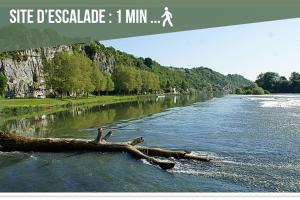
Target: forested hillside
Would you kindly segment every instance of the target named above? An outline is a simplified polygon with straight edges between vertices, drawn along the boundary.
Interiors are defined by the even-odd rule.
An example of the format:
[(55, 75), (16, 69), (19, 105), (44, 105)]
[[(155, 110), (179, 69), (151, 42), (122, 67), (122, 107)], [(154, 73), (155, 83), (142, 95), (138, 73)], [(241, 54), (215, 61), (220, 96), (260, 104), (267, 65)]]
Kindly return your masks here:
[(234, 92), (236, 88), (251, 85), (252, 82), (239, 75), (230, 75), (226, 76), (205, 67), (187, 68), (179, 68), (163, 66), (150, 58), (139, 58), (129, 54), (117, 50), (111, 47), (108, 48), (97, 42), (92, 42), (89, 44), (79, 44), (49, 48), (44, 48), (12, 52), (1, 53), (0, 58), (0, 92), (10, 97), (35, 96), (39, 95), (56, 96), (79, 96), (93, 94), (97, 95), (104, 94), (135, 94), (172, 92), (189, 93), (204, 92), (213, 94), (218, 93), (230, 93)]
[(232, 92), (236, 87), (247, 86), (253, 83), (240, 75), (230, 75), (226, 76), (210, 69), (205, 67), (187, 68), (181, 68), (169, 67), (163, 66), (158, 63), (150, 58), (138, 58), (132, 55), (122, 52), (111, 47), (106, 48), (101, 44), (97, 43), (93, 43), (88, 46), (86, 50), (87, 54), (92, 59), (96, 53), (104, 52), (108, 56), (113, 56), (115, 59), (115, 66), (121, 66), (126, 67), (129, 69), (134, 68), (139, 70), (151, 72), (158, 76), (159, 84), (160, 89), (166, 92), (170, 92), (174, 88), (180, 92), (210, 91), (219, 92)]

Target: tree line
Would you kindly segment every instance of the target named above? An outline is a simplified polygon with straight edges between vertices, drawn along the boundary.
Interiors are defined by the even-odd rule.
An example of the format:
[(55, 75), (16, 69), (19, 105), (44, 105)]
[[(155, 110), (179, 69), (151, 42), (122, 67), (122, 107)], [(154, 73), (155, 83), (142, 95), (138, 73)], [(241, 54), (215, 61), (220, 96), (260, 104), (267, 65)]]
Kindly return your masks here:
[(52, 60), (45, 62), (45, 76), (46, 84), (54, 96), (60, 95), (61, 97), (66, 96), (80, 96), (85, 95), (87, 96), (92, 93), (99, 96), (101, 93), (134, 94), (138, 94), (142, 92), (152, 92), (160, 90), (158, 76), (151, 72), (144, 70), (139, 70), (132, 66), (119, 65), (115, 67), (114, 71), (112, 74), (100, 71), (99, 67), (99, 63), (91, 60), (83, 53), (75, 52), (72, 54), (65, 51), (56, 54)]
[(103, 54), (107, 57), (113, 56), (117, 66), (121, 65), (126, 66), (131, 66), (137, 69), (153, 72), (159, 79), (159, 85), (161, 89), (165, 92), (172, 92), (174, 88), (181, 93), (188, 93), (207, 92), (216, 93), (223, 92), (225, 88), (229, 87), (232, 90), (237, 87), (249, 85), (251, 82), (242, 76), (234, 74), (235, 75), (226, 76), (210, 69), (205, 67), (195, 67), (191, 68), (171, 67), (163, 66), (154, 60), (150, 58), (134, 57), (136, 56), (118, 50), (111, 47), (106, 47), (98, 42), (93, 42), (86, 46), (85, 51), (88, 56), (92, 58), (96, 54)]
[(255, 82), (258, 86), (263, 88), (263, 89), (268, 91), (271, 93), (300, 93), (300, 74), (297, 72), (292, 72), (288, 80), (285, 76), (281, 76), (277, 73), (273, 72), (265, 72), (267, 73), (262, 73), (258, 76), (256, 81)]
[(126, 93), (128, 94), (133, 93), (138, 94), (141, 92), (151, 92), (160, 90), (159, 79), (159, 77), (153, 73), (148, 71), (143, 70), (139, 70), (132, 66), (128, 66), (120, 65), (115, 68), (112, 76), (116, 87), (116, 92), (119, 93)]
[(255, 83), (252, 84), (247, 86), (239, 87), (235, 89), (235, 94), (244, 95), (258, 95), (269, 94), (269, 91), (265, 90), (261, 87), (260, 87)]
[[(43, 57), (44, 73), (47, 89), (51, 91), (54, 96), (79, 96), (93, 94), (97, 95), (109, 93), (112, 94), (136, 94), (160, 91), (167, 92), (173, 92), (175, 87), (177, 92), (186, 94), (197, 93), (205, 93), (213, 95), (224, 93), (231, 93), (236, 87), (249, 86), (252, 82), (239, 75), (224, 75), (205, 67), (185, 68), (180, 68), (163, 66), (150, 58), (137, 57), (115, 49), (111, 47), (106, 47), (98, 42), (92, 42), (88, 44), (76, 44), (70, 45), (73, 51), (72, 55), (67, 52), (56, 53), (53, 59), (47, 60)], [(104, 72), (99, 70), (100, 63), (97, 62), (99, 56), (106, 58), (108, 66), (113, 66), (113, 73)], [(39, 89), (40, 83), (38, 73), (34, 73), (33, 80), (34, 84), (33, 89)], [(8, 56), (13, 59), (22, 62), (25, 58), (19, 56), (18, 52), (13, 53), (8, 53)], [(35, 49), (37, 53), (41, 53), (39, 49)]]
[(296, 72), (292, 72), (288, 80), (285, 76), (280, 76), (278, 73), (274, 72), (265, 72), (267, 73), (263, 73), (259, 74), (255, 82), (251, 85), (242, 87), (236, 88), (235, 93), (238, 94), (253, 94), (257, 95), (273, 93), (300, 93), (300, 73)]

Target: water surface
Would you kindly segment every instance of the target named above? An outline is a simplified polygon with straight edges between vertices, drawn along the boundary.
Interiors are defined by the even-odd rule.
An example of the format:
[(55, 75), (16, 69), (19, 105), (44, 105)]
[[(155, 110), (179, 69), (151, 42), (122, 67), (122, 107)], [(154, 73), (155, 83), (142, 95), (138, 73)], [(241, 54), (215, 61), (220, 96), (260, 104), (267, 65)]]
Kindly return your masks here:
[(145, 138), (144, 144), (149, 146), (182, 149), (187, 149), (196, 154), (208, 154), (216, 159), (210, 163), (194, 161), (177, 161), (174, 169), (166, 171), (160, 169), (142, 160), (137, 160), (124, 153), (60, 153), (56, 154), (42, 153), (24, 153), (20, 152), (0, 153), (0, 191), (67, 191), (90, 192), (94, 191), (117, 192), (233, 192), (300, 192), (300, 95), (267, 95), (265, 96), (227, 96), (206, 101), (205, 98), (189, 97), (163, 98), (139, 102), (134, 102), (116, 105), (77, 109), (26, 119), (6, 121), (2, 121), (2, 128), (16, 134), (30, 135), (36, 137), (58, 137), (95, 138), (97, 126), (109, 127), (114, 129), (113, 141), (122, 141), (141, 136)]

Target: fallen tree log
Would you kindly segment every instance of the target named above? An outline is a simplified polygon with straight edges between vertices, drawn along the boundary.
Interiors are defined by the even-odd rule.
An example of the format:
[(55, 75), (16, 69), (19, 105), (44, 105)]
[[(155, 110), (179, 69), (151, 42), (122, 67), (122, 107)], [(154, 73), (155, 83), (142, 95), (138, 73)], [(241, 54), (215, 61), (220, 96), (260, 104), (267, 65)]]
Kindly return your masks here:
[(4, 132), (0, 132), (0, 151), (22, 151), (53, 152), (80, 151), (91, 151), (112, 152), (117, 151), (122, 152), (126, 152), (132, 155), (137, 158), (146, 160), (151, 163), (159, 166), (163, 169), (169, 169), (175, 167), (175, 162), (167, 160), (163, 160), (152, 157), (153, 156), (165, 157), (168, 158), (173, 157), (179, 159), (188, 159), (204, 161), (211, 161), (208, 157), (192, 155), (184, 151), (174, 151), (163, 149), (138, 146), (133, 146), (144, 141), (143, 136), (130, 141), (124, 142), (109, 142), (105, 141), (104, 143), (96, 144), (93, 141), (81, 139), (74, 139), (52, 138), (33, 138), (9, 134)]
[(208, 162), (214, 159), (212, 158), (207, 155), (194, 155), (185, 151), (180, 151), (163, 149), (159, 148), (153, 148), (141, 146), (136, 146), (137, 149), (145, 154), (149, 156), (157, 156), (169, 158), (172, 157), (178, 159), (186, 159), (202, 161)]
[(110, 130), (103, 138), (103, 140), (108, 141), (109, 139), (112, 135), (112, 130)]

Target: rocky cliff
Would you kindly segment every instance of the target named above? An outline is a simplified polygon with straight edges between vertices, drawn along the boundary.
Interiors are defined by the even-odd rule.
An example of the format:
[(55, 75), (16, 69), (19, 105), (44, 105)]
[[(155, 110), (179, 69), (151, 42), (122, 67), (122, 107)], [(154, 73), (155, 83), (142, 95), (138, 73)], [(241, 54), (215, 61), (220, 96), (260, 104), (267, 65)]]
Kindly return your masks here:
[(53, 58), (55, 54), (64, 50), (70, 53), (79, 52), (83, 53), (90, 59), (99, 63), (99, 70), (102, 71), (113, 72), (114, 66), (117, 65), (121, 65), (131, 67), (135, 67), (139, 69), (151, 71), (159, 76), (160, 88), (167, 92), (172, 88), (182, 92), (189, 91), (206, 91), (209, 93), (216, 93), (221, 92), (226, 93), (234, 91), (235, 88), (252, 84), (252, 82), (239, 75), (230, 75), (226, 76), (211, 69), (203, 67), (189, 68), (179, 68), (162, 66), (150, 58), (138, 58), (132, 55), (117, 50), (111, 47), (107, 48), (97, 42), (92, 42), (88, 44), (83, 44), (65, 45), (49, 48), (42, 48), (11, 52), (0, 53), (0, 73), (3, 73), (6, 77), (8, 81), (6, 96), (10, 98), (21, 97), (44, 97), (48, 92), (45, 84), (44, 69), (44, 65)]
[[(33, 97), (44, 96), (46, 95), (46, 91), (44, 75), (44, 62), (52, 59), (56, 53), (65, 50), (72, 54), (75, 50), (83, 52), (91, 50), (89, 45), (64, 45), (56, 47), (32, 49), (21, 51), (1, 53), (0, 58), (0, 71), (7, 77), (8, 81), (8, 86), (6, 96), (11, 98), (20, 97)], [(92, 60), (99, 62), (99, 69), (102, 71), (107, 71), (112, 72), (115, 61), (114, 55), (107, 55), (103, 52), (99, 51), (93, 53), (87, 52)]]

